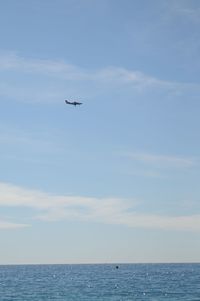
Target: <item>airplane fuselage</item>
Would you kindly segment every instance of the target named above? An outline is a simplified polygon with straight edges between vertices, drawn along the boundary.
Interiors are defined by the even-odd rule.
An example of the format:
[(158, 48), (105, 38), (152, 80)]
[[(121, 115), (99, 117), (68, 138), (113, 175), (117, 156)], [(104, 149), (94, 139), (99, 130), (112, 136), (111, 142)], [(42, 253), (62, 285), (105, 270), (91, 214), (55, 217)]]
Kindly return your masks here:
[(71, 102), (72, 101), (65, 100), (66, 104), (68, 104), (76, 106), (76, 105), (80, 105), (83, 103), (75, 101)]

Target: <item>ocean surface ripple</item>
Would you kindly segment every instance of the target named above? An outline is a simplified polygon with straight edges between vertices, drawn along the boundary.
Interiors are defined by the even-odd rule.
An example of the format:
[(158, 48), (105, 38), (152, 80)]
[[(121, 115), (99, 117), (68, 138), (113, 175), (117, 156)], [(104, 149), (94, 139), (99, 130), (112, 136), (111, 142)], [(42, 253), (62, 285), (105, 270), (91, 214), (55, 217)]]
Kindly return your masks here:
[(77, 301), (90, 300), (113, 301), (150, 300), (155, 301), (168, 300), (173, 301), (177, 300), (200, 301), (200, 264), (102, 264), (84, 264), (80, 265), (12, 265), (8, 266), (4, 265), (0, 266), (0, 301), (42, 301), (51, 300), (58, 301)]

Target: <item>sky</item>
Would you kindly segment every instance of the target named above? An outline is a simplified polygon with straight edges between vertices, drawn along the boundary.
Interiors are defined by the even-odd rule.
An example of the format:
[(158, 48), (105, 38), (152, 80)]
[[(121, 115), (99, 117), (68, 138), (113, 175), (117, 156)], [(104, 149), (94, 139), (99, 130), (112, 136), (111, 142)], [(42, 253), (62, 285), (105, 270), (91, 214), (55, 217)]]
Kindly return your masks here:
[[(0, 239), (0, 264), (73, 263), (119, 263), (162, 262), (200, 262), (200, 185), (200, 138), (200, 98), (200, 2), (196, 0), (57, 0), (1, 1), (0, 20)], [(82, 101), (83, 105), (75, 107), (65, 104), (64, 99)]]

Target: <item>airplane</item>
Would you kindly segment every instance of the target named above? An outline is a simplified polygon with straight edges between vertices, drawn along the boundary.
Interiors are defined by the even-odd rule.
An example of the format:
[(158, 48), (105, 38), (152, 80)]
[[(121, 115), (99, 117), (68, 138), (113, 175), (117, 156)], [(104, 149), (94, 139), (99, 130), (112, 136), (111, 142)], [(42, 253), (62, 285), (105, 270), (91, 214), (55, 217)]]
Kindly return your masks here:
[(72, 101), (65, 100), (65, 103), (68, 104), (76, 106), (76, 105), (80, 105), (83, 103), (75, 101), (71, 102)]

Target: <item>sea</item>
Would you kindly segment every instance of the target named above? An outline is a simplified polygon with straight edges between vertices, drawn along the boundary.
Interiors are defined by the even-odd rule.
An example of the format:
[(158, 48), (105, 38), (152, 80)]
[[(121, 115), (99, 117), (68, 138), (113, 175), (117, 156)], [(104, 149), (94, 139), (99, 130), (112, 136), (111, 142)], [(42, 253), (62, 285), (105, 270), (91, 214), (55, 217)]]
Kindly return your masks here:
[(95, 301), (126, 301), (147, 300), (158, 301), (165, 300), (176, 301), (174, 300), (200, 301), (200, 264), (76, 264), (68, 265), (4, 265), (0, 266), (0, 301), (45, 301), (49, 300), (58, 301), (84, 301), (88, 300)]

